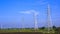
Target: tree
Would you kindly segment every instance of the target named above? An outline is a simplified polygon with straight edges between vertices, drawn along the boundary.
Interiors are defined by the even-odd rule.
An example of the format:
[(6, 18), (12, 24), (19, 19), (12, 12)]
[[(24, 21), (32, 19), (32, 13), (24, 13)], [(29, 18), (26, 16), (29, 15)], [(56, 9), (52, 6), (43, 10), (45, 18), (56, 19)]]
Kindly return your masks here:
[(45, 27), (40, 28), (43, 29), (45, 29)]
[(53, 29), (57, 28), (55, 27), (57, 26), (53, 26)]
[(55, 30), (56, 30), (56, 26), (51, 27)]

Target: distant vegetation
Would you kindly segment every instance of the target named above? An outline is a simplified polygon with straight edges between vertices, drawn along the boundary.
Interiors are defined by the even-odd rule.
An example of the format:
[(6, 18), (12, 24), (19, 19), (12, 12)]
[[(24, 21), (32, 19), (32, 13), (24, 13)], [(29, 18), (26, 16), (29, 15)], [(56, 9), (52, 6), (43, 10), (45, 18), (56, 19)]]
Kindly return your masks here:
[[(0, 33), (12, 32), (35, 32), (34, 28), (9, 28), (5, 29), (0, 29)], [(38, 30), (35, 31), (38, 32), (47, 33), (47, 29), (45, 27), (41, 27), (42, 28), (38, 28)], [(54, 28), (49, 32), (53, 33), (57, 33), (58, 30), (60, 33), (60, 28), (58, 28), (55, 26), (51, 27)]]

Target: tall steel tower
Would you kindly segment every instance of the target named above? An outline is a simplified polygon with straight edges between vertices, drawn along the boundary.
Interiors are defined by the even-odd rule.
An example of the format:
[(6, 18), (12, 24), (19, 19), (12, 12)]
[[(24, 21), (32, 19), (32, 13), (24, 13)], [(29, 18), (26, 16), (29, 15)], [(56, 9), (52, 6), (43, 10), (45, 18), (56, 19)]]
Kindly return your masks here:
[(51, 18), (50, 9), (50, 5), (48, 3), (47, 14), (47, 20), (48, 32), (49, 33), (51, 29), (52, 25)]
[(22, 18), (22, 29), (25, 29), (24, 19), (24, 15)]
[(36, 13), (33, 14), (34, 20), (34, 29), (36, 33), (38, 29), (38, 23), (37, 18), (38, 14)]

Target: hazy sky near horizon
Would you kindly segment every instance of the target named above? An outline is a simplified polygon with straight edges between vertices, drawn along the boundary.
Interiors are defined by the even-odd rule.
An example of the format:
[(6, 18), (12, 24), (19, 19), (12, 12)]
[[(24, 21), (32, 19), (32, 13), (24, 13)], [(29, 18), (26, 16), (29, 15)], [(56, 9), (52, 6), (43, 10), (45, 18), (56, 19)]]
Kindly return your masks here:
[(33, 14), (23, 14), (19, 12), (21, 12), (25, 11), (23, 12), (28, 11), (32, 11), (30, 10), (34, 11), (39, 12), (39, 15), (37, 17), (38, 21), (38, 25), (39, 27), (46, 26), (47, 22), (47, 11), (48, 3), (50, 5), (50, 9), (51, 13), (50, 12), (51, 16), (51, 20), (52, 24), (56, 26), (60, 26), (60, 0), (0, 0), (0, 25), (3, 25), (1, 26), (5, 28), (10, 27), (22, 27), (23, 23), (23, 19), (24, 21), (24, 27), (34, 27), (34, 25)]

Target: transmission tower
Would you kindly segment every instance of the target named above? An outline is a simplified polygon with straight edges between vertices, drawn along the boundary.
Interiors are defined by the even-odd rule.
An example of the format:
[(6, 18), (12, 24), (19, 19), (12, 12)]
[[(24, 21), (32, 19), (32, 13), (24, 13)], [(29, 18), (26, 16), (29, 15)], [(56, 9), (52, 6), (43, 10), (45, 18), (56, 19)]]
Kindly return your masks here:
[(37, 16), (37, 14), (35, 14), (33, 15), (34, 19), (34, 29), (36, 33), (38, 29), (38, 27)]
[(25, 29), (24, 25), (25, 27), (24, 22), (24, 17), (22, 17), (22, 29)]
[(47, 10), (48, 8), (47, 13), (47, 20), (48, 30), (48, 34), (50, 32), (52, 25), (51, 18), (50, 9), (50, 5), (48, 3), (48, 7)]

